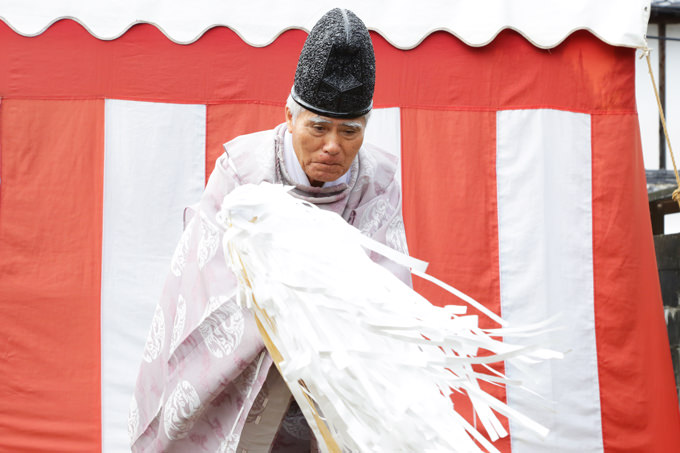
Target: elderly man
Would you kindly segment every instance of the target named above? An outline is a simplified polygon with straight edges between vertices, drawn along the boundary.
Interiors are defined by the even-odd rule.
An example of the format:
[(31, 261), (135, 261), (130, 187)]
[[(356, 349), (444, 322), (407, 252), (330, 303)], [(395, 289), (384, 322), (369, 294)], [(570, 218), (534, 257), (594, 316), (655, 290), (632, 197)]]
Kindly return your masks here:
[[(130, 411), (129, 427), (133, 452), (172, 452), (301, 452), (310, 449), (310, 431), (265, 348), (251, 313), (235, 304), (236, 281), (219, 250), (223, 232), (214, 220), (224, 196), (240, 184), (267, 182), (293, 186), (291, 194), (334, 212), (367, 235), (398, 250), (406, 251), (395, 158), (379, 149), (362, 143), (372, 104), (375, 75), (374, 53), (367, 28), (351, 11), (335, 9), (324, 15), (310, 32), (299, 59), (294, 85), (285, 109), (285, 123), (272, 130), (239, 137), (227, 143), (198, 206), (188, 211), (185, 231), (173, 257), (170, 274), (153, 319)], [(371, 257), (409, 283), (409, 272), (377, 255)]]

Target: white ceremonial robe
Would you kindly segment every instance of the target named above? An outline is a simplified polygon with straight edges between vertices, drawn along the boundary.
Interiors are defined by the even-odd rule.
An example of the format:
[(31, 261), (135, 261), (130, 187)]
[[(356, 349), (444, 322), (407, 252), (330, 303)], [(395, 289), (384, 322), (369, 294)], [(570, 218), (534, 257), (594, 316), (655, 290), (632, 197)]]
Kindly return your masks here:
[[(396, 173), (397, 165), (395, 157), (369, 144), (362, 146), (350, 169), (349, 182), (322, 188), (294, 184), (288, 175), (283, 160), (283, 139), (287, 125), (283, 124), (272, 130), (241, 136), (225, 144), (225, 153), (219, 159), (198, 205), (187, 210), (184, 232), (173, 257), (164, 290), (156, 309), (145, 348), (130, 412), (129, 429), (133, 452), (235, 452), (246, 421), (262, 420), (269, 390), (273, 399), (282, 397), (274, 388), (263, 387), (272, 363), (250, 312), (235, 303), (236, 279), (227, 266), (221, 247), (224, 230), (214, 221), (224, 197), (238, 185), (265, 182), (292, 185), (291, 194), (340, 215), (364, 234), (401, 252), (407, 252), (401, 209), (401, 193)], [(374, 253), (371, 258), (410, 284), (410, 271)]]

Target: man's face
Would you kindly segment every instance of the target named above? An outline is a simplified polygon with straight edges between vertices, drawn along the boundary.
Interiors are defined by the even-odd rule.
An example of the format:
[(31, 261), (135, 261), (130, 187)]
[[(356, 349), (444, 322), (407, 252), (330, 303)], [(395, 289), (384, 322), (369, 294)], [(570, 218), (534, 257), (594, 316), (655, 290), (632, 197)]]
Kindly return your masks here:
[(286, 117), (288, 130), (292, 135), (294, 151), (303, 170), (307, 176), (312, 186), (322, 186), (324, 182), (334, 181), (346, 173), (359, 150), (363, 142), (366, 123), (365, 117), (354, 119), (339, 119), (321, 116), (305, 110), (300, 113), (293, 125), (292, 114), (286, 107)]

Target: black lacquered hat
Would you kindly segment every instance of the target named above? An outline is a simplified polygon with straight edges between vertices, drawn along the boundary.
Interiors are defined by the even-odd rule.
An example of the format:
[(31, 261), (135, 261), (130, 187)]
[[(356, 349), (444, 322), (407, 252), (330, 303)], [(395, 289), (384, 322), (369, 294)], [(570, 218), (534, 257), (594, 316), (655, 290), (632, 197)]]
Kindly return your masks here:
[(373, 48), (369, 33), (363, 22), (350, 10), (335, 8), (324, 15), (316, 24), (307, 37), (298, 62), (294, 85), (291, 94), (294, 100), (308, 110), (324, 116), (340, 118), (354, 118), (365, 115), (371, 110), (375, 81), (375, 60)]

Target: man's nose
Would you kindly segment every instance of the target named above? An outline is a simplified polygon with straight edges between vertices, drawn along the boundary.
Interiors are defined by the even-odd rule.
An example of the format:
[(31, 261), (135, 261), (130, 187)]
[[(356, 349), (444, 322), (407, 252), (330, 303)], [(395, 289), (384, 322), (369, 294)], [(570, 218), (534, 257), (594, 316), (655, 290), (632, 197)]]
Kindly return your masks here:
[(324, 144), (323, 150), (327, 153), (333, 155), (340, 153), (341, 149), (340, 142), (340, 138), (337, 133), (330, 132), (332, 133), (327, 134), (326, 140)]

